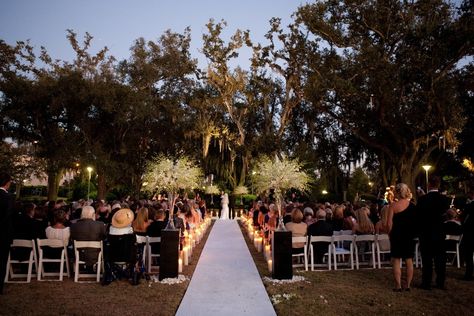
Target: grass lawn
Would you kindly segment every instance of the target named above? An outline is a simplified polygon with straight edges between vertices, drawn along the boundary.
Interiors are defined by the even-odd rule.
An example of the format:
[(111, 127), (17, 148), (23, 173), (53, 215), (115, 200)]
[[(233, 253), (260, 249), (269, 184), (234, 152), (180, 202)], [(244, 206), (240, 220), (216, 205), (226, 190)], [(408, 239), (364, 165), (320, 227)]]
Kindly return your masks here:
[[(189, 284), (189, 281), (171, 285), (151, 282), (142, 279), (138, 286), (132, 286), (125, 280), (113, 282), (106, 287), (96, 283), (74, 283), (72, 278), (66, 278), (63, 282), (38, 281), (34, 280), (29, 284), (17, 284), (11, 283), (5, 284), (4, 295), (0, 295), (0, 315), (174, 315), (180, 303)], [(200, 255), (210, 232), (212, 225), (202, 240), (195, 249), (188, 266), (184, 266), (182, 274), (190, 279), (195, 269)]]
[[(356, 271), (296, 271), (295, 275), (305, 276), (306, 281), (279, 285), (268, 282), (264, 283), (270, 297), (288, 294), (289, 300), (282, 298), (280, 303), (274, 305), (277, 315), (466, 315), (474, 315), (474, 282), (466, 282), (457, 280), (463, 275), (464, 270), (448, 267), (447, 291), (435, 290), (429, 292), (415, 289), (410, 292), (392, 293), (393, 282), (390, 269), (364, 269)], [(5, 284), (5, 295), (0, 296), (0, 315), (174, 315), (190, 282), (171, 285), (141, 281), (140, 285), (132, 286), (126, 281), (116, 281), (106, 287), (96, 283), (76, 284), (70, 278), (62, 282), (41, 282), (33, 281), (29, 284)], [(210, 228), (194, 252), (189, 265), (184, 267), (183, 274), (191, 278), (209, 233)], [(270, 276), (262, 254), (257, 252), (244, 233), (247, 243), (261, 276)], [(414, 284), (420, 283), (421, 273), (418, 268), (415, 272)]]
[[(281, 295), (280, 303), (274, 305), (277, 314), (282, 315), (388, 315), (474, 315), (474, 282), (469, 282), (458, 280), (463, 276), (464, 268), (447, 267), (447, 291), (435, 289), (428, 291), (414, 288), (409, 292), (396, 293), (392, 291), (393, 283), (391, 269), (374, 269), (323, 271), (306, 271), (295, 270), (294, 275), (303, 276), (307, 281), (283, 284), (276, 284), (269, 282), (263, 282), (270, 297)], [(271, 277), (262, 253), (258, 253), (244, 232), (246, 241), (261, 277)], [(413, 287), (421, 282), (421, 269), (415, 269)], [(287, 294), (288, 299), (283, 298), (283, 294)]]

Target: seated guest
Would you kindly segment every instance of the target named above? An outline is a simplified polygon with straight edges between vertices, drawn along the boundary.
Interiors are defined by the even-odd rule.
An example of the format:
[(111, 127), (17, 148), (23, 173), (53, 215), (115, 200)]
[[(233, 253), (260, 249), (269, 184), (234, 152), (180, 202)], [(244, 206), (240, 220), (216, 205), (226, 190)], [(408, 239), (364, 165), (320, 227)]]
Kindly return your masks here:
[[(303, 218), (303, 214), (300, 209), (296, 208), (294, 208), (291, 214), (291, 222), (286, 223), (285, 226), (287, 230), (292, 232), (292, 237), (302, 237), (306, 236), (307, 232), (307, 227), (306, 223), (302, 222)], [(303, 249), (304, 245), (303, 243), (294, 243), (292, 244), (293, 252), (294, 254), (299, 253), (301, 253), (305, 250)]]
[(160, 237), (161, 235), (161, 231), (166, 227), (167, 223), (165, 220), (165, 213), (163, 209), (160, 209), (156, 211), (154, 221), (148, 226), (147, 231), (147, 236), (154, 237)]
[(353, 226), (352, 230), (354, 234), (362, 235), (365, 234), (373, 234), (375, 233), (375, 229), (373, 224), (369, 217), (370, 210), (366, 207), (362, 207), (356, 211), (356, 221)]
[(205, 219), (207, 210), (206, 204), (205, 200), (201, 199), (198, 204), (199, 205), (199, 209), (201, 214), (201, 218), (204, 219)]
[(444, 231), (446, 235), (461, 235), (462, 233), (462, 228), (461, 223), (458, 218), (458, 214), (456, 210), (457, 209), (451, 208), (447, 210), (446, 215), (446, 220), (443, 224)]
[(339, 205), (335, 207), (331, 223), (333, 227), (334, 231), (338, 231), (343, 230), (344, 222), (344, 205)]
[(258, 222), (259, 227), (263, 228), (265, 227), (265, 223), (268, 222), (268, 209), (265, 205), (261, 205), (259, 209)]
[[(380, 219), (375, 225), (375, 233), (379, 235), (384, 235), (389, 234), (388, 224), (389, 206), (390, 205), (386, 205), (381, 209), (380, 214)], [(383, 240), (379, 240), (378, 242), (382, 251), (386, 251), (390, 250), (390, 242), (387, 238)]]
[(39, 220), (35, 218), (36, 212), (37, 207), (32, 203), (27, 203), (23, 208), (22, 213), (18, 215), (14, 222), (14, 239), (24, 239), (29, 240), (38, 238), (42, 239), (46, 237), (45, 232), (47, 225), (46, 221)]
[(351, 205), (347, 205), (344, 211), (343, 230), (350, 230), (354, 231), (354, 226), (356, 223), (356, 219), (354, 216), (353, 210)]
[[(137, 247), (136, 236), (131, 225), (134, 219), (134, 213), (129, 209), (124, 208), (117, 211), (112, 218), (108, 237), (104, 249), (104, 259), (106, 270), (104, 280), (104, 284), (108, 284), (112, 281), (111, 270), (117, 270), (114, 264), (124, 262), (126, 266), (125, 274), (134, 285), (138, 284), (137, 274), (141, 268), (137, 264), (139, 258), (137, 256)], [(123, 269), (118, 269), (122, 275)]]
[(183, 211), (185, 215), (186, 222), (188, 223), (190, 229), (192, 229), (198, 226), (200, 221), (200, 217), (196, 210), (194, 208), (194, 204), (192, 201), (188, 201), (184, 203), (183, 207)]
[[(164, 228), (166, 227), (167, 223), (167, 221), (165, 221), (165, 213), (163, 209), (160, 209), (155, 212), (155, 217), (153, 222), (148, 226), (147, 231), (147, 236), (154, 237), (161, 237), (161, 233)], [(160, 243), (152, 243), (151, 245), (151, 249), (153, 253), (160, 253)]]
[(148, 226), (149, 226), (151, 222), (148, 218), (148, 210), (146, 207), (142, 207), (137, 211), (136, 218), (133, 222), (132, 227), (135, 234), (142, 236), (146, 236)]
[(66, 218), (66, 213), (61, 209), (56, 209), (53, 213), (53, 221), (52, 226), (48, 226), (45, 231), (47, 239), (55, 239), (62, 240), (66, 245), (69, 243), (70, 233), (70, 228), (65, 226)]
[[(333, 228), (326, 220), (327, 215), (325, 210), (319, 209), (316, 214), (316, 222), (308, 226), (308, 234), (312, 236), (333, 236)], [(324, 255), (328, 250), (329, 242), (318, 242), (313, 244), (313, 248), (315, 257), (314, 258), (316, 263), (322, 263)]]
[(294, 209), (293, 205), (288, 205), (282, 210), (284, 210), (283, 217), (283, 221), (285, 225), (290, 222), (292, 221), (292, 212)]
[(386, 205), (381, 209), (380, 214), (380, 219), (375, 225), (375, 233), (380, 235), (381, 234), (387, 234), (389, 233), (388, 228), (388, 221), (389, 207), (390, 206)]
[[(451, 208), (447, 210), (446, 215), (446, 219), (447, 219), (443, 224), (443, 229), (446, 235), (456, 235), (458, 236), (462, 234), (462, 228), (461, 223), (458, 219), (458, 214), (455, 208)], [(456, 248), (457, 241), (453, 240), (447, 240), (446, 243), (446, 250), (451, 251), (455, 250)]]
[(268, 220), (266, 226), (266, 231), (274, 231), (276, 228), (278, 224), (278, 218), (279, 220), (278, 212), (277, 208), (275, 204), (271, 204), (269, 205)]
[(308, 226), (316, 222), (316, 220), (314, 217), (314, 210), (309, 207), (305, 207), (303, 211), (304, 215), (304, 221)]
[(102, 221), (103, 223), (108, 224), (110, 223), (110, 219), (111, 207), (110, 205), (106, 205), (105, 203), (101, 202), (97, 211), (96, 217), (98, 221)]
[(136, 243), (137, 239), (132, 227), (133, 217), (134, 219), (133, 212), (129, 209), (124, 208), (117, 211), (112, 218), (112, 220), (107, 239), (109, 248), (109, 260), (115, 261), (134, 262), (136, 255)]
[(251, 213), (253, 226), (257, 227), (258, 226), (258, 222), (259, 210), (260, 206), (262, 205), (260, 201), (258, 202), (254, 201), (251, 210), (248, 212)]
[(326, 214), (326, 220), (332, 227), (333, 211), (331, 208), (326, 208), (325, 210)]
[[(100, 241), (104, 240), (106, 233), (106, 227), (104, 223), (95, 221), (95, 209), (91, 206), (83, 206), (81, 213), (81, 218), (75, 223), (71, 225), (70, 230), (70, 234), (71, 240), (86, 241)], [(100, 250), (98, 249), (90, 249), (84, 248), (80, 251), (81, 260), (86, 262), (86, 266), (90, 268), (94, 265), (97, 261), (98, 254)]]

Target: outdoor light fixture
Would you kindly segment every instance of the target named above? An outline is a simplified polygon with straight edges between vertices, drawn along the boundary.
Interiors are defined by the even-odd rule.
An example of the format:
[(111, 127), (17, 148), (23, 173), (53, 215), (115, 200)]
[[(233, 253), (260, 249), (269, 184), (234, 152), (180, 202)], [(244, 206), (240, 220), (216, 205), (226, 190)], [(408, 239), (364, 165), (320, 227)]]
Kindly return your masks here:
[(429, 175), (429, 170), (430, 170), (432, 166), (430, 165), (424, 165), (421, 167), (425, 170), (426, 178), (426, 193), (428, 193), (428, 189)]
[(328, 191), (326, 190), (322, 190), (322, 194), (324, 195), (328, 194)]
[(88, 170), (88, 187), (87, 196), (87, 200), (89, 200), (90, 190), (90, 186), (91, 174), (93, 170), (93, 168), (89, 166), (89, 167), (86, 168), (87, 172)]

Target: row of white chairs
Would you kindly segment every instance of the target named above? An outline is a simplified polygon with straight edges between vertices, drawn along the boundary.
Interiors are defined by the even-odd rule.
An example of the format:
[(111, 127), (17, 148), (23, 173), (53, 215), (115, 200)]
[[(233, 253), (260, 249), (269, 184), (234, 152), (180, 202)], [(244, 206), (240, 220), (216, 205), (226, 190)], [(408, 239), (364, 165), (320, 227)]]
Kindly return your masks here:
[[(36, 277), (38, 281), (62, 281), (64, 276), (70, 277), (69, 258), (68, 259), (67, 245), (60, 240), (52, 239), (45, 239), (27, 240), (15, 239), (12, 243), (7, 263), (5, 279), (5, 283), (30, 283), (32, 277)], [(87, 278), (94, 278), (98, 283), (104, 269), (103, 248), (103, 241), (81, 241), (73, 240), (75, 258), (74, 265), (74, 281), (78, 283), (80, 279)], [(161, 237), (137, 236), (137, 244), (142, 244), (144, 248), (143, 255), (143, 259), (148, 272), (152, 273), (152, 269), (158, 265), (153, 265), (153, 259), (159, 257), (160, 253), (153, 253), (152, 248), (152, 244), (161, 243)], [(79, 253), (81, 248), (90, 248), (98, 250), (96, 269), (95, 274), (81, 272), (80, 266), (86, 263), (80, 259)], [(59, 258), (49, 258), (44, 247), (61, 250)], [(24, 249), (27, 258), (12, 258), (12, 252), (15, 249)], [(46, 271), (44, 265), (51, 263), (59, 264), (59, 271), (54, 272)], [(19, 273), (15, 272), (14, 265), (27, 265), (27, 273)], [(51, 279), (48, 277), (59, 277), (55, 279)]]
[[(345, 255), (349, 257), (349, 261), (350, 269), (360, 268), (360, 255), (370, 255), (370, 262), (367, 263), (372, 266), (375, 270), (376, 266), (380, 269), (385, 262), (381, 260), (382, 254), (390, 254), (390, 248), (385, 245), (389, 245), (389, 236), (386, 234), (374, 235), (370, 234), (364, 235), (355, 235), (350, 231), (338, 231), (334, 232), (333, 236), (316, 236), (292, 237), (292, 243), (304, 243), (303, 253), (292, 255), (295, 257), (303, 257), (305, 270), (308, 271), (309, 259), (312, 272), (315, 268), (313, 243), (322, 242), (328, 243), (328, 249), (324, 256), (326, 263), (320, 264), (319, 267), (327, 267), (328, 271), (332, 269), (337, 270), (339, 259), (344, 259)], [(456, 235), (447, 235), (446, 240), (456, 241), (455, 249), (446, 252), (453, 254), (458, 268), (460, 267), (460, 259), (459, 246), (463, 236)], [(418, 267), (422, 265), (418, 239), (415, 239), (415, 266)], [(364, 250), (359, 247), (362, 242), (368, 245), (369, 249)]]
[[(360, 255), (371, 255), (372, 268), (381, 267), (381, 254), (386, 253), (381, 244), (384, 241), (388, 241), (388, 235), (360, 235), (336, 234), (332, 236), (317, 236), (295, 237), (292, 238), (292, 243), (304, 243), (303, 253), (292, 255), (295, 257), (303, 257), (305, 270), (308, 271), (308, 257), (310, 261), (311, 271), (314, 271), (315, 266), (317, 266), (314, 262), (314, 252), (313, 243), (323, 242), (328, 244), (328, 249), (324, 256), (326, 263), (321, 264), (318, 266), (323, 266), (330, 270), (333, 268), (337, 271), (338, 265), (342, 265), (341, 259), (348, 255), (349, 261), (350, 269), (360, 269)], [(370, 248), (368, 251), (364, 251), (357, 246), (361, 242), (367, 242)]]

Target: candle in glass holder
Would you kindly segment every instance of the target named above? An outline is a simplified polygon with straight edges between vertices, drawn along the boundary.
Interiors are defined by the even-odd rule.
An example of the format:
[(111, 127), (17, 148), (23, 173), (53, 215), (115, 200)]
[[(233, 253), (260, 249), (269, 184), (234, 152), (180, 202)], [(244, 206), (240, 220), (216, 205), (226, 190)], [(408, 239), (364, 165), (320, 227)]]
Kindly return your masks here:
[(184, 265), (188, 265), (188, 246), (184, 246), (186, 247), (183, 247), (183, 257)]
[(181, 273), (182, 273), (183, 269), (183, 260), (180, 258), (178, 261), (179, 265), (178, 268), (178, 272)]
[(269, 272), (272, 272), (272, 259), (270, 259), (266, 262), (268, 263), (268, 268)]
[(258, 249), (258, 245), (257, 244), (258, 240), (259, 236), (258, 238), (258, 234), (257, 231), (254, 235), (253, 243), (255, 248)]
[(269, 259), (271, 257), (270, 254), (270, 245), (265, 245), (265, 249), (264, 254), (265, 259)]
[(261, 245), (262, 245), (261, 241), (262, 241), (261, 237), (256, 237), (255, 240), (254, 244), (257, 251), (260, 252), (261, 250)]

